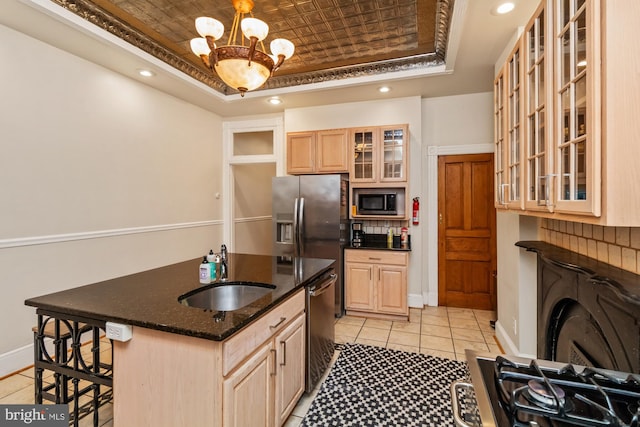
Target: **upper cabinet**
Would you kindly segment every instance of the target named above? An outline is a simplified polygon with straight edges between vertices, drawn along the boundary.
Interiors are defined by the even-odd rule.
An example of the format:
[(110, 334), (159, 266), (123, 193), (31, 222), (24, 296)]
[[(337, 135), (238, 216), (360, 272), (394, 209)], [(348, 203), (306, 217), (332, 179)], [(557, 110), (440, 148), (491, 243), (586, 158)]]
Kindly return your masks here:
[(287, 133), (287, 174), (300, 174), (345, 173), (349, 171), (349, 163), (347, 159), (348, 150), (347, 143), (347, 137), (348, 133), (346, 129), (335, 129), (329, 130)]
[(350, 179), (352, 183), (384, 183), (407, 182), (407, 160), (409, 140), (408, 135), (408, 129), (406, 125), (398, 125), (396, 126), (384, 126), (350, 130), (349, 136), (350, 140), (351, 154)]
[(522, 44), (522, 38), (520, 38), (508, 57), (505, 65), (494, 82), (496, 105), (494, 113), (494, 118), (496, 133), (496, 159), (495, 163), (496, 185), (496, 208), (520, 209), (523, 207), (522, 200), (522, 161), (521, 154), (523, 141), (522, 96), (523, 89)]
[[(640, 68), (640, 51), (629, 46), (628, 41), (640, 39), (640, 3), (634, 0), (607, 1), (603, 0), (544, 0), (529, 21), (514, 51), (520, 50), (522, 63), (521, 96), (518, 106), (523, 113), (520, 124), (523, 137), (519, 149), (512, 135), (516, 128), (512, 116), (514, 109), (508, 102), (515, 88), (510, 81), (513, 75), (509, 61), (513, 61), (513, 53), (494, 82), (495, 99), (494, 118), (496, 124), (496, 206), (524, 212), (533, 215), (612, 226), (640, 226), (640, 172), (635, 164), (640, 156), (640, 144), (635, 140), (640, 133), (640, 82), (636, 71)], [(523, 203), (513, 203), (519, 196)]]

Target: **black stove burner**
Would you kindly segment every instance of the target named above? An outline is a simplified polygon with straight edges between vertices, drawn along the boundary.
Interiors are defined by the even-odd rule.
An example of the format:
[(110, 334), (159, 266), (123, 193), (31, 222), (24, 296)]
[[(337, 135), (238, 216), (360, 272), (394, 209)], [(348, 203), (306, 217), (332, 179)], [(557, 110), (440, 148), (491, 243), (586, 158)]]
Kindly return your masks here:
[(587, 367), (579, 374), (572, 365), (568, 365), (560, 369), (541, 368), (535, 360), (528, 365), (517, 364), (499, 355), (494, 366), (494, 378), (498, 396), (500, 401), (499, 406), (505, 410), (512, 426), (520, 427), (527, 426), (593, 426), (640, 427), (640, 384), (637, 377), (629, 376), (626, 380), (610, 375), (603, 371)]

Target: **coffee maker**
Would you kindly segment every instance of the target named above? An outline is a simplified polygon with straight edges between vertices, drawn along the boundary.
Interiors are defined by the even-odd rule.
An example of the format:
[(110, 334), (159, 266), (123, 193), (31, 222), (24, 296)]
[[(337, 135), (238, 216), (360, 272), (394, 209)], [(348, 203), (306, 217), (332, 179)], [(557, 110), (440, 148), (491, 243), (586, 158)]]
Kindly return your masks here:
[(364, 237), (363, 235), (364, 233), (362, 228), (363, 224), (361, 223), (355, 222), (353, 223), (352, 224), (352, 247), (361, 247), (363, 242)]

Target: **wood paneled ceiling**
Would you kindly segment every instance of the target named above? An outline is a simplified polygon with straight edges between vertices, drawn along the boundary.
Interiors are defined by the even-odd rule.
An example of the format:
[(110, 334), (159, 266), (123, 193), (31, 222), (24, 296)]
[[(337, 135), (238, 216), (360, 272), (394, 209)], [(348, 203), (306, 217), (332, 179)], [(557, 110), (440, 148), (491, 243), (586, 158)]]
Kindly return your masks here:
[[(291, 40), (296, 46), (295, 52), (265, 85), (263, 89), (277, 88), (435, 66), (443, 64), (454, 0), (255, 0), (254, 16), (266, 22), (270, 29), (265, 45), (274, 38), (281, 37)], [(203, 65), (198, 57), (192, 54), (189, 45), (190, 38), (198, 37), (194, 24), (195, 17), (204, 16), (214, 17), (225, 25), (225, 34), (221, 42), (226, 43), (234, 13), (231, 0), (50, 0), (224, 94), (237, 94), (235, 90), (229, 88)]]

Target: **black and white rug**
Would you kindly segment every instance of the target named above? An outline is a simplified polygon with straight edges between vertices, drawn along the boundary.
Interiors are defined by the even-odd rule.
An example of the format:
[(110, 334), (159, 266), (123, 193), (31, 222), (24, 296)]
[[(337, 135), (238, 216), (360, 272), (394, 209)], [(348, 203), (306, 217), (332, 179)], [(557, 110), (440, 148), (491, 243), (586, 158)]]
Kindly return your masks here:
[(311, 405), (301, 425), (305, 427), (352, 426), (374, 427), (385, 426), (402, 426), (431, 427), (454, 426), (449, 388), (452, 382), (459, 379), (468, 378), (467, 363), (426, 355), (357, 344), (344, 344), (339, 356)]

